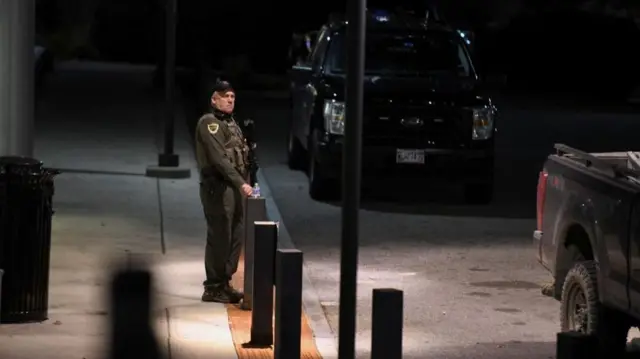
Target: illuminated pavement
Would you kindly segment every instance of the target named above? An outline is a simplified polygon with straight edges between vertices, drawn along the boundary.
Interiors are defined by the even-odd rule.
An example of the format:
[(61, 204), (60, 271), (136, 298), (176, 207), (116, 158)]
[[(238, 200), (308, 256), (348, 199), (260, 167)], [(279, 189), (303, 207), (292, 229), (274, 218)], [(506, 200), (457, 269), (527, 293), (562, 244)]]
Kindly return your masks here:
[[(201, 284), (204, 275), (203, 256), (205, 225), (199, 202), (197, 176), (187, 180), (160, 180), (144, 177), (146, 166), (156, 164), (158, 149), (157, 132), (162, 126), (162, 96), (150, 92), (151, 69), (130, 68), (126, 70), (110, 65), (107, 72), (97, 73), (90, 71), (62, 72), (53, 76), (48, 91), (39, 106), (37, 119), (36, 156), (48, 166), (66, 171), (56, 179), (55, 210), (53, 225), (49, 320), (42, 323), (0, 326), (0, 356), (4, 359), (31, 358), (104, 358), (108, 355), (109, 328), (109, 304), (106, 296), (113, 264), (130, 256), (149, 261), (156, 279), (154, 315), (158, 342), (168, 358), (237, 358), (230, 334), (225, 305), (200, 302)], [(176, 146), (184, 166), (193, 166), (194, 162), (186, 131), (178, 120)]]
[[(555, 356), (555, 336), (559, 326), (559, 304), (541, 295), (539, 285), (550, 278), (534, 259), (531, 236), (535, 226), (534, 214), (537, 173), (545, 156), (552, 151), (552, 143), (561, 141), (585, 150), (628, 149), (635, 144), (640, 123), (635, 115), (622, 108), (612, 112), (593, 107), (580, 110), (564, 110), (550, 104), (540, 104), (513, 99), (499, 102), (501, 108), (497, 160), (497, 199), (491, 206), (468, 206), (460, 203), (455, 188), (436, 188), (430, 185), (404, 182), (378, 184), (378, 197), (402, 198), (403, 202), (366, 199), (361, 214), (361, 243), (358, 299), (358, 356), (366, 359), (370, 341), (371, 289), (378, 287), (393, 287), (405, 290), (405, 325), (404, 344), (405, 358), (434, 358), (546, 359)], [(261, 156), (264, 172), (286, 227), (295, 245), (304, 251), (309, 275), (333, 329), (338, 330), (340, 205), (316, 202), (308, 198), (306, 177), (303, 173), (290, 171), (285, 165), (287, 102), (247, 103), (244, 112), (255, 119), (261, 136)], [(434, 195), (425, 200), (412, 196), (419, 191), (430, 192)], [(408, 188), (404, 194), (394, 186)]]

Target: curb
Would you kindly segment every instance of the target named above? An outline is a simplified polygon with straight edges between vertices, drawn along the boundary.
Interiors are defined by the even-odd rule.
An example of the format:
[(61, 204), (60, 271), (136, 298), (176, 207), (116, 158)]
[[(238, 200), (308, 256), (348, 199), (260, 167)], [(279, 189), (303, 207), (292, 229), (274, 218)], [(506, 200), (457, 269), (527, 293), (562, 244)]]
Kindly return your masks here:
[[(307, 273), (307, 265), (304, 261), (303, 276), (303, 292), (302, 294), (304, 311), (308, 319), (315, 338), (316, 346), (323, 359), (337, 359), (337, 338), (330, 326), (316, 291)], [(257, 176), (258, 181), (261, 185), (262, 194), (265, 199), (268, 216), (273, 221), (279, 223), (279, 248), (288, 249), (295, 249), (295, 246), (283, 221), (280, 213), (275, 201), (271, 195), (271, 190), (266, 179), (261, 170), (259, 170)]]

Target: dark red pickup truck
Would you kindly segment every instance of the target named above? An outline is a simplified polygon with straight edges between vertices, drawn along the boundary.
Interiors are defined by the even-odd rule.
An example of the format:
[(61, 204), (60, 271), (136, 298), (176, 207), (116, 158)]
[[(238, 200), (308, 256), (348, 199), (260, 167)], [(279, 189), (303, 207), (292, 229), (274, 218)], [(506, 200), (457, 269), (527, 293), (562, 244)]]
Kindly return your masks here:
[(561, 331), (579, 331), (597, 336), (602, 349), (614, 357), (625, 350), (629, 328), (640, 325), (640, 157), (638, 152), (587, 153), (558, 143), (555, 147), (556, 153), (548, 157), (540, 174), (537, 192), (537, 228), (534, 234), (534, 242), (538, 261), (553, 275), (553, 284), (546, 293), (560, 301)]

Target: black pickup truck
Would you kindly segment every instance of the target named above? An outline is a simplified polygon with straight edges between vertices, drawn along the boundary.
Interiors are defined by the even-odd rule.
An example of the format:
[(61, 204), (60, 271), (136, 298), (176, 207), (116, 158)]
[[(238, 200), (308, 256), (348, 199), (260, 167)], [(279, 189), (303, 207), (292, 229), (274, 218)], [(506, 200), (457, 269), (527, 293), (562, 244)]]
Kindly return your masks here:
[(601, 348), (614, 356), (625, 350), (629, 328), (640, 326), (640, 153), (634, 152), (587, 153), (561, 144), (556, 144), (556, 153), (549, 156), (540, 174), (537, 192), (537, 228), (533, 236), (538, 259), (543, 266), (551, 272), (554, 280), (545, 294), (552, 296), (561, 302), (560, 318), (562, 331), (580, 331), (597, 337)]
[[(390, 183), (398, 183), (398, 178), (406, 179), (405, 183), (424, 184), (438, 181), (463, 185), (467, 202), (482, 204), (492, 201), (494, 185), (494, 141), (498, 112), (492, 100), (484, 91), (471, 59), (465, 34), (434, 18), (425, 19), (402, 11), (392, 12), (369, 9), (367, 13), (366, 53), (362, 150), (362, 164), (363, 180), (384, 178)], [(319, 200), (325, 200), (339, 195), (346, 115), (345, 92), (347, 43), (346, 38), (347, 21), (336, 14), (322, 27), (307, 61), (294, 67), (291, 72), (291, 105), (287, 153), (290, 168), (308, 170), (310, 197)]]

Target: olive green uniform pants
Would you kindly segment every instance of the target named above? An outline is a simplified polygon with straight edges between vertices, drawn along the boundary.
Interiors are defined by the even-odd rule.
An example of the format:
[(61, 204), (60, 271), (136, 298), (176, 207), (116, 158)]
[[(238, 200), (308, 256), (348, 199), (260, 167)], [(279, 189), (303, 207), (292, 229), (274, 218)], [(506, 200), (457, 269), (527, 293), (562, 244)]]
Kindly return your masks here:
[(207, 224), (207, 238), (205, 250), (205, 263), (206, 279), (204, 283), (204, 287), (214, 287), (228, 282), (237, 270), (241, 252), (244, 227), (244, 201), (240, 191), (220, 181), (211, 182), (200, 185), (200, 195)]

